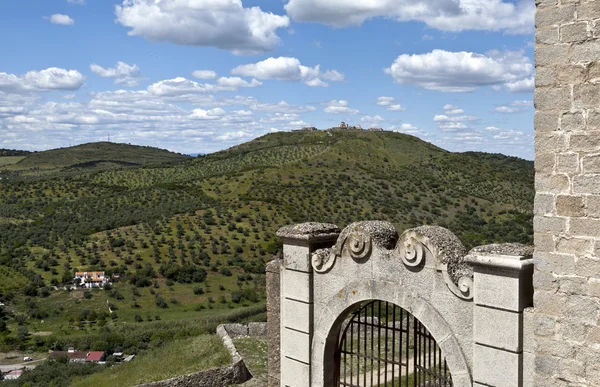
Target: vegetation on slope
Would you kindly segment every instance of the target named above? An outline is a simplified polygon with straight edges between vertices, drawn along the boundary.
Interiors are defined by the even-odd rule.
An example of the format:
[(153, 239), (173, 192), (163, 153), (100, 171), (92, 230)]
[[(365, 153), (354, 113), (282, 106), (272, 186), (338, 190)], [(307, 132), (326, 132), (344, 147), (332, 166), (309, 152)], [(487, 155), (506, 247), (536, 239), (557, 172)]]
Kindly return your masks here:
[(60, 148), (31, 154), (17, 164), (19, 168), (32, 168), (49, 169), (69, 167), (74, 168), (89, 168), (98, 166), (100, 164), (113, 164), (116, 166), (130, 166), (135, 165), (158, 164), (172, 162), (177, 162), (191, 158), (188, 156), (157, 148), (124, 144), (105, 142), (95, 142), (64, 148)]
[[(494, 242), (532, 242), (533, 163), (512, 157), (477, 153), (451, 153), (411, 136), (385, 132), (296, 132), (270, 134), (228, 150), (172, 164), (125, 167), (103, 171), (63, 170), (36, 177), (15, 173), (0, 182), (0, 264), (26, 279), (22, 290), (0, 290), (0, 302), (6, 302), (5, 332), (0, 334), (0, 347), (62, 348), (73, 344), (83, 349), (113, 348), (131, 343), (111, 339), (125, 326), (133, 326), (138, 333), (156, 324), (195, 324), (191, 321), (240, 310), (246, 318), (264, 312), (264, 263), (281, 252), (281, 242), (274, 234), (284, 224), (308, 221), (331, 222), (343, 227), (356, 220), (377, 219), (392, 221), (399, 230), (424, 224), (437, 224), (453, 230), (467, 247)], [(75, 270), (101, 270), (120, 279), (109, 289), (93, 291), (53, 289), (70, 283)], [(139, 338), (142, 346), (133, 345), (132, 352), (150, 346), (152, 334)], [(50, 336), (32, 336), (39, 332), (53, 332)]]

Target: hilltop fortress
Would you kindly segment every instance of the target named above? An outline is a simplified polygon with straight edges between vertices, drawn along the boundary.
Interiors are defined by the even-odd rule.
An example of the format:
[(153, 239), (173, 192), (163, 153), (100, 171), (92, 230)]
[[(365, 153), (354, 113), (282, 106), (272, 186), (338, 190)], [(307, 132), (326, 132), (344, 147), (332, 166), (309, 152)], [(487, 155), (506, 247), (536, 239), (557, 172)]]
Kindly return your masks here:
[[(384, 132), (383, 128), (368, 128), (364, 129), (359, 125), (349, 125), (343, 121), (337, 126), (333, 127), (324, 130), (327, 131), (361, 131), (365, 130), (367, 131)], [(318, 131), (317, 127), (304, 127), (300, 129), (291, 130), (295, 132), (304, 131)]]

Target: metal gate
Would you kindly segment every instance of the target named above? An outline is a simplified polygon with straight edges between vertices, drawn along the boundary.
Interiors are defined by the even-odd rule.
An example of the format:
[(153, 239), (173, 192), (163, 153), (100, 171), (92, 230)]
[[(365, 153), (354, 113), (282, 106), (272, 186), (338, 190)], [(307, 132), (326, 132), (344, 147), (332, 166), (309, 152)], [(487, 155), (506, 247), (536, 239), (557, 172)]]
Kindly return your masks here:
[(351, 314), (351, 318), (342, 327), (335, 356), (337, 374), (338, 386), (370, 387), (452, 387), (452, 379), (443, 354), (429, 331), (410, 313), (396, 305), (376, 300), (362, 305)]

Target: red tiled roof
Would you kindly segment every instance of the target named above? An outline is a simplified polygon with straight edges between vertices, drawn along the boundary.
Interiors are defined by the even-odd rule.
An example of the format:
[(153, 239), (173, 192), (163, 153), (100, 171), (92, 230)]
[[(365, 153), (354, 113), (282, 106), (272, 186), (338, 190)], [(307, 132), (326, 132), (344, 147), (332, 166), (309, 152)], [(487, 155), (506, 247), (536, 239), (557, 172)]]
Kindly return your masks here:
[(86, 359), (86, 361), (90, 362), (94, 362), (101, 361), (104, 356), (105, 353), (101, 351), (93, 351), (89, 353)]

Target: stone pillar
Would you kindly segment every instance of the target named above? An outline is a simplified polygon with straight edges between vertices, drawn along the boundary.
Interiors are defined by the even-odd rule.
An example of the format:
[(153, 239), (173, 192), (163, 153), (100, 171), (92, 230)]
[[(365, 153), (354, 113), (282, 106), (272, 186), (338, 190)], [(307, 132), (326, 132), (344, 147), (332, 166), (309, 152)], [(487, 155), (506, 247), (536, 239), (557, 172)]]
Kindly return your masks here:
[(311, 349), (313, 330), (313, 272), (311, 262), (311, 255), (315, 250), (332, 246), (338, 238), (340, 230), (337, 226), (331, 224), (313, 223), (305, 223), (297, 225), (284, 227), (278, 231), (277, 235), (283, 239), (283, 267), (281, 273), (281, 339), (280, 346), (281, 350), (280, 387), (309, 387), (311, 374)]
[(473, 347), (473, 386), (516, 387), (523, 387), (523, 310), (533, 304), (533, 289), (532, 280), (533, 270), (532, 247), (516, 244), (503, 244), (477, 247), (470, 252), (467, 259), (473, 264), (474, 272)]
[(535, 337), (535, 383), (539, 386), (600, 386), (600, 225), (600, 40), (600, 1), (576, 0), (536, 0), (536, 43), (535, 54), (536, 70), (534, 104), (536, 194), (534, 210), (535, 266), (534, 283), (535, 287), (533, 333)]
[(268, 387), (278, 387), (280, 383), (280, 293), (281, 289), (280, 284), (280, 272), (282, 268), (282, 260), (276, 259), (268, 263), (266, 269), (266, 284), (267, 306), (267, 328), (268, 350)]

